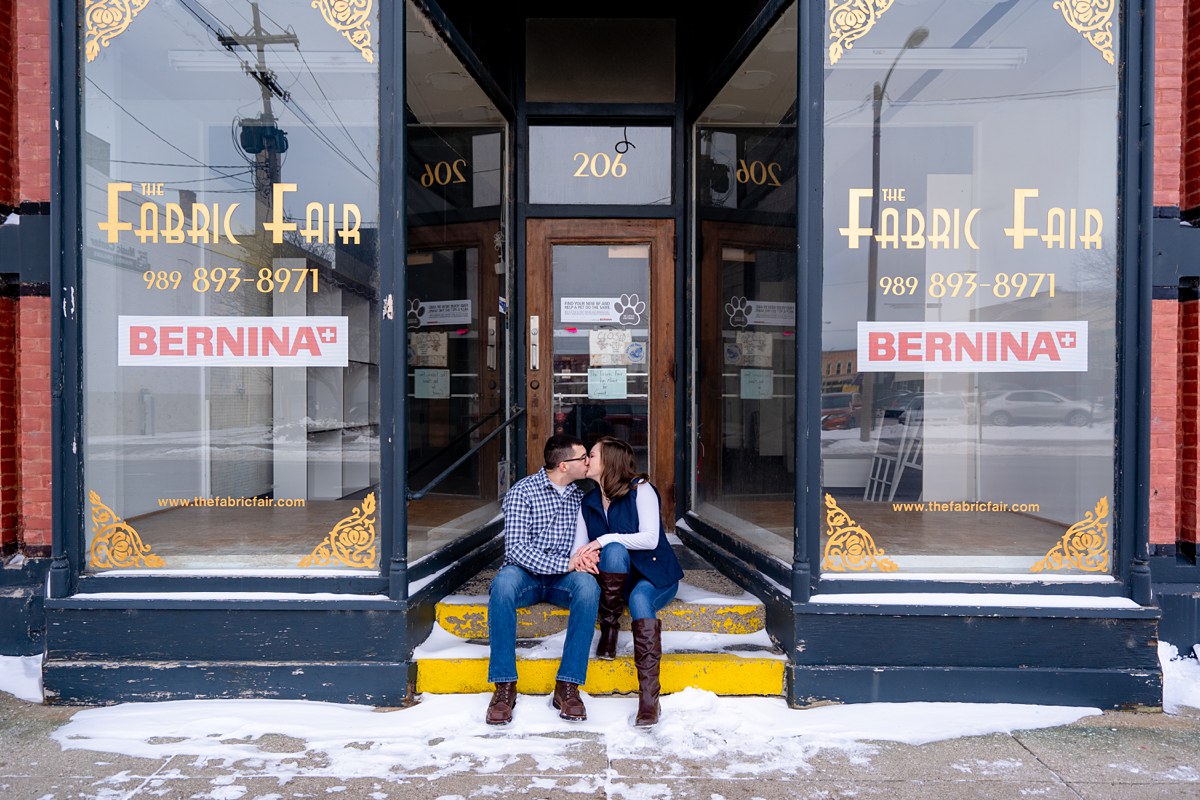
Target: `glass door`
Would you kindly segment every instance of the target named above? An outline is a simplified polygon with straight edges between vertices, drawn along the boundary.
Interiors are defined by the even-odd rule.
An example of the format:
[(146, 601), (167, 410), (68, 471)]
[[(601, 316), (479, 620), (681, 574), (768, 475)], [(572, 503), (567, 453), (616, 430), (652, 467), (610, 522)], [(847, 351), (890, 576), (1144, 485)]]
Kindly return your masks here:
[(530, 220), (528, 224), (527, 311), (528, 471), (540, 469), (544, 440), (556, 432), (576, 436), (590, 446), (600, 436), (611, 435), (628, 441), (664, 498), (665, 520), (674, 520), (674, 303), (673, 220)]

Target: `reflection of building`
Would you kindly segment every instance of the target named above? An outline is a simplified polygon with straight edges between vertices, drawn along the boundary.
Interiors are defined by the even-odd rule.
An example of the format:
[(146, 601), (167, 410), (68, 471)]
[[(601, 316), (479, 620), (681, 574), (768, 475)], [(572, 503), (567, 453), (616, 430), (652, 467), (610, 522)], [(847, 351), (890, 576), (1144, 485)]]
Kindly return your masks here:
[[(1121, 45), (1110, 54), (1042, 0), (989, 4), (900, 3), (857, 28), (819, 3), (673, 4), (657, 19), (627, 19), (603, 3), (525, 9), (448, 0), (376, 5), (359, 33), (336, 30), (307, 4), (259, 1), (296, 45), (272, 48), (266, 66), (216, 45), (180, 4), (150, 4), (119, 31), (77, 26), (76, 3), (54, 2), (55, 30), (80, 31), (81, 69), (39, 87), (53, 42), (34, 11), (17, 11), (12, 53), (0, 90), (17, 89), (17, 111), (0, 111), (0, 153), (20, 166), (0, 177), (0, 283), (0, 408), (1, 526), (0, 569), (0, 652), (51, 650), (47, 681), (69, 699), (121, 698), (128, 683), (95, 679), (105, 661), (134, 676), (144, 654), (124, 640), (95, 638), (129, 609), (85, 597), (117, 585), (134, 589), (153, 644), (151, 691), (167, 696), (252, 693), (268, 681), (283, 695), (398, 702), (436, 601), (498, 555), (498, 494), (537, 465), (539, 442), (556, 429), (624, 434), (643, 455), (682, 539), (769, 604), (770, 633), (788, 654), (788, 699), (983, 699), (1157, 705), (1154, 636), (1188, 647), (1200, 637), (1194, 369), (1195, 269), (1193, 163), (1170, 148), (1198, 111), (1172, 106), (1170, 81), (1195, 54), (1159, 48), (1154, 175), (1131, 155), (1144, 149), (1134, 64), (1141, 63), (1138, 1), (1111, 18)], [(330, 317), (352, 332), (345, 363), (121, 367), (116, 337), (121, 317)], [(878, 288), (877, 321), (918, 326), (1087, 321), (1091, 348), (1085, 370), (926, 370), (920, 362), (879, 374), (866, 371), (855, 337)], [(98, 245), (107, 182), (134, 183), (128, 197), (189, 208), (238, 202), (237, 242), (140, 242), (131, 230)], [(980, 413), (994, 393), (1042, 390), (1096, 405), (1088, 424), (1002, 425)], [(1014, 190), (1034, 188), (1026, 228), (1104, 216), (1103, 249), (1011, 245)], [(998, 272), (1058, 276), (1056, 297), (945, 298), (928, 293), (954, 275), (988, 284)], [(232, 260), (253, 266), (245, 293), (140, 289), (149, 267), (191, 274)], [(244, 161), (232, 135), (239, 107), (257, 117), (266, 99), (289, 144), (269, 171)], [(156, 556), (114, 571), (88, 550), (104, 525), (134, 529)], [(866, 287), (875, 109), (880, 137), (880, 287)], [(875, 424), (865, 437), (854, 415), (821, 431), (823, 403), (855, 408), (871, 375)], [(63, 154), (53, 193), (46, 150), (50, 91), (72, 103), (54, 144)], [(296, 183), (277, 205), (288, 234), (269, 243), (254, 192)], [(569, 247), (594, 247), (600, 266), (578, 271), (575, 294), (554, 293)], [(1020, 601), (948, 602), (932, 616), (907, 595), (915, 586), (929, 594), (1020, 594)], [(157, 504), (186, 497), (250, 504), (188, 517)], [(378, 67), (402, 34), (407, 45), (404, 94)], [(240, 594), (179, 609), (153, 595), (200, 590)], [(636, 331), (600, 359), (588, 333), (624, 327)], [(305, 292), (276, 291), (278, 269), (316, 270)], [(244, 597), (259, 592), (323, 594), (302, 609)], [(1134, 234), (1153, 187), (1153, 264)], [(360, 209), (362, 241), (335, 240), (346, 204)], [(191, 660), (220, 662), (203, 688), (171, 666)], [(635, 251), (648, 261), (635, 288), (616, 267)], [(253, 502), (311, 500), (309, 507), (258, 513)], [(1091, 612), (1043, 599), (1064, 593), (1085, 596)], [(220, 653), (198, 652), (193, 642), (219, 630)], [(240, 3), (196, 1), (219, 20)], [(198, 574), (170, 575), (170, 561), (187, 555)], [(1136, 293), (1146, 271), (1154, 271), (1154, 301)], [(1163, 0), (1155, 12), (1168, 21), (1184, 4)], [(554, 323), (566, 299), (587, 311)], [(931, 505), (898, 511), (879, 497)], [(1140, 326), (1153, 313), (1153, 352)], [(1008, 502), (1021, 509), (948, 508)]]
[(837, 350), (833, 351), (823, 351), (821, 355), (822, 392), (847, 391), (852, 391), (851, 387), (860, 386), (854, 363), (856, 351), (852, 350)]

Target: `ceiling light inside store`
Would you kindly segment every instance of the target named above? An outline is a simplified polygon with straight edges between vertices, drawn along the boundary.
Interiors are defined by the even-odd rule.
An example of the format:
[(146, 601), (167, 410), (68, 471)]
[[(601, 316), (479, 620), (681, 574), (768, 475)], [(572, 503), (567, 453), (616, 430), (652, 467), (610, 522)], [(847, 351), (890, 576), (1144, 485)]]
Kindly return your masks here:
[(797, 43), (797, 30), (793, 27), (783, 27), (774, 31), (764, 40), (764, 44), (767, 50), (771, 52), (784, 53), (790, 53), (795, 52)]
[(735, 104), (726, 103), (711, 105), (705, 112), (703, 116), (704, 120), (709, 121), (731, 121), (740, 118), (746, 110), (744, 106)]
[(746, 70), (737, 74), (729, 80), (729, 84), (739, 89), (748, 90), (755, 90), (764, 88), (775, 82), (776, 78), (774, 73), (764, 70)]
[[(862, 69), (885, 70), (894, 65), (897, 71), (908, 70), (950, 69), (971, 70), (1017, 69), (1025, 64), (1027, 56), (1026, 48), (934, 48), (922, 47), (918, 49), (891, 48), (855, 49), (847, 50), (837, 64), (836, 69)], [(828, 54), (826, 54), (826, 64), (828, 67)]]

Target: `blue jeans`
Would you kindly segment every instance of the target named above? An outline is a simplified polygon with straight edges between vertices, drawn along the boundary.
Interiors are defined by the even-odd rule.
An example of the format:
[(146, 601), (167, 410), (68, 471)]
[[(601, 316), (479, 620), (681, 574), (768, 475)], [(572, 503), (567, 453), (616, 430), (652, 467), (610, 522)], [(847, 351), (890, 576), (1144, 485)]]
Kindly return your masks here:
[[(641, 577), (633, 587), (628, 598), (629, 613), (632, 619), (654, 619), (658, 611), (667, 605), (675, 596), (678, 589), (678, 581), (662, 589)], [(599, 568), (601, 572), (618, 573), (628, 573), (630, 569), (630, 559), (628, 551), (625, 546), (619, 543), (612, 543), (602, 548)]]
[(581, 572), (551, 575), (534, 575), (518, 565), (509, 564), (501, 568), (491, 583), (489, 602), (489, 630), (490, 652), (488, 679), (491, 683), (517, 681), (515, 648), (516, 644), (516, 610), (544, 601), (569, 610), (569, 614), (563, 653), (557, 677), (560, 681), (581, 685), (586, 682), (589, 652), (595, 628), (600, 595), (599, 585), (592, 574)]

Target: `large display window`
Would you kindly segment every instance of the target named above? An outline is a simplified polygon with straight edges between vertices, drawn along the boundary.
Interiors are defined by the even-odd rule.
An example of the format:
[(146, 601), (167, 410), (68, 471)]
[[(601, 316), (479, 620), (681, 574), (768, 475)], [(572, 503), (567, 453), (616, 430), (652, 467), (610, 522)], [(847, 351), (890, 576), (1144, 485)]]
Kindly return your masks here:
[(1118, 19), (1112, 3), (953, 3), (913, 0), (861, 15), (845, 4), (830, 3), (825, 78), (821, 475), (824, 508), (821, 569), (827, 576), (1004, 573), (1068, 580), (1105, 580), (1112, 570), (1117, 242)]
[(511, 433), (507, 375), (511, 367), (508, 361), (510, 275), (503, 212), (508, 194), (507, 127), (502, 114), (439, 35), (434, 25), (411, 3), (406, 3), (407, 237), (405, 320), (407, 331), (408, 480), (413, 495), (408, 507), (408, 557), (413, 562), (485, 526), (500, 514), (500, 500), (511, 474), (508, 444)]
[(85, 559), (89, 571), (147, 570), (377, 571), (380, 403), (379, 126), (378, 23), (372, 5), (278, 0), (182, 0), (170, 3), (81, 3), (83, 278), (78, 299), (83, 318)]
[(790, 564), (794, 527), (797, 282), (796, 231), (796, 125), (797, 9), (793, 4), (781, 16), (700, 116), (693, 130), (693, 205), (695, 209), (694, 326), (696, 353), (692, 415), (694, 435), (694, 509), (705, 521)]

